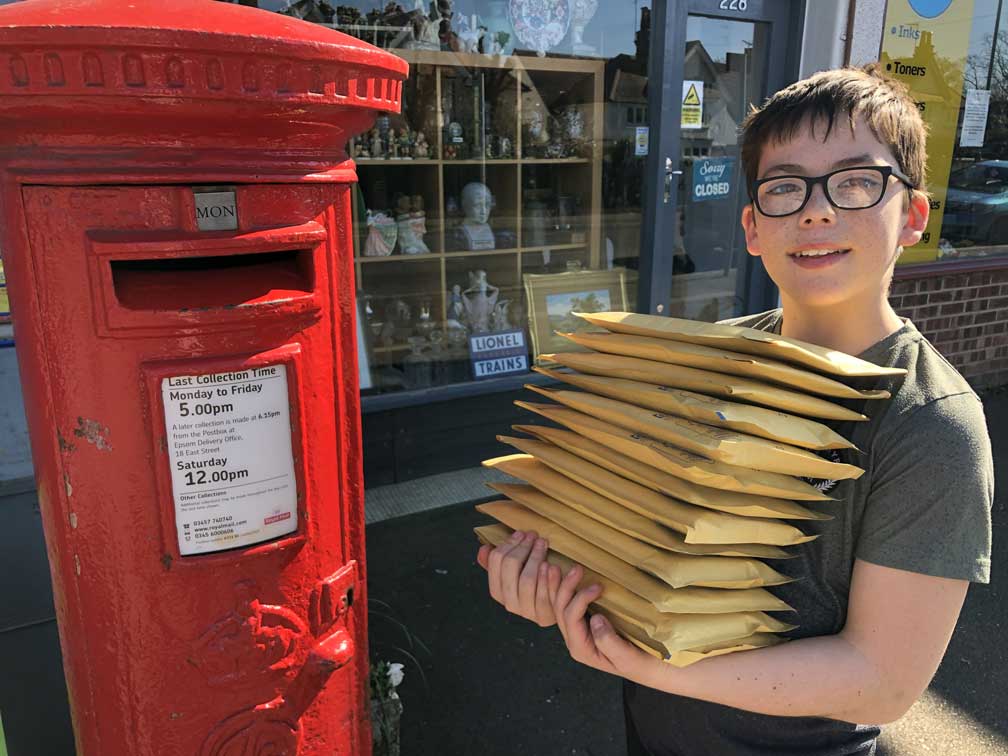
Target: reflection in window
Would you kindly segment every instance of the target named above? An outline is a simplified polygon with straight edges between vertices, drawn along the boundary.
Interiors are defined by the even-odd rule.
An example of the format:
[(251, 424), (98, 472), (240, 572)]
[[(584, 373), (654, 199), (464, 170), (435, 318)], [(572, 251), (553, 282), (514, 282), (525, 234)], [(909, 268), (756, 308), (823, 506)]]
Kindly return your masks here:
[[(969, 51), (964, 72), (964, 87), (939, 244), (939, 260), (1008, 254), (1008, 6), (998, 0), (976, 0)], [(990, 98), (985, 122), (983, 118), (983, 103)], [(964, 123), (968, 133), (964, 136)]]

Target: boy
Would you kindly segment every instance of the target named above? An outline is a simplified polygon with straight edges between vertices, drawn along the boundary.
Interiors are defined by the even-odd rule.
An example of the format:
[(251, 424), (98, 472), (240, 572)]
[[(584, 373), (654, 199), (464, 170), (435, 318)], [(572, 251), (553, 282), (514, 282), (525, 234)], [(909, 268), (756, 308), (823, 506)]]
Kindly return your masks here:
[(790, 644), (712, 658), (682, 669), (661, 663), (620, 638), (601, 616), (586, 622), (586, 608), (601, 593), (597, 585), (578, 591), (579, 567), (564, 576), (543, 562), (547, 544), (533, 534), (518, 534), (507, 545), (479, 550), (478, 561), (487, 569), (491, 595), (511, 611), (546, 626), (557, 623), (573, 659), (623, 678), (629, 754), (730, 755), (740, 754), (873, 755), (880, 725), (900, 718), (927, 687), (942, 658), (959, 615), (969, 582), (989, 582), (993, 466), (982, 406), (968, 385), (907, 320), (899, 319), (886, 300), (894, 265), (903, 247), (919, 241), (930, 211), (925, 190), (925, 127), (905, 88), (873, 67), (823, 72), (783, 89), (750, 116), (743, 127), (742, 161), (753, 202), (741, 214), (750, 255), (759, 256), (781, 292), (781, 309), (732, 321), (857, 355), (876, 364), (906, 368), (907, 376), (874, 384), (893, 392), (890, 401), (852, 403), (871, 417), (870, 422), (833, 424), (864, 453), (842, 451), (837, 459), (866, 469), (860, 480), (816, 482), (838, 500), (816, 506), (836, 519), (802, 525), (820, 538), (796, 548), (797, 558), (773, 564), (798, 580), (774, 591), (798, 611)]

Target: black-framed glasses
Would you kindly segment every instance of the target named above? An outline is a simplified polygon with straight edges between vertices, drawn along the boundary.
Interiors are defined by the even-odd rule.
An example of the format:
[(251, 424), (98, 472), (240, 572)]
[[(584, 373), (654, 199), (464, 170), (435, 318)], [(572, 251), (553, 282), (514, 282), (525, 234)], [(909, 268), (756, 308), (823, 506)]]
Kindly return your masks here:
[(905, 174), (890, 166), (863, 166), (836, 170), (821, 176), (812, 177), (796, 175), (775, 176), (758, 180), (753, 183), (750, 194), (759, 212), (768, 217), (783, 217), (799, 212), (806, 206), (815, 185), (821, 184), (827, 201), (836, 208), (846, 210), (866, 209), (874, 206), (880, 202), (888, 186), (890, 177), (895, 177), (911, 189), (915, 188), (912, 181)]

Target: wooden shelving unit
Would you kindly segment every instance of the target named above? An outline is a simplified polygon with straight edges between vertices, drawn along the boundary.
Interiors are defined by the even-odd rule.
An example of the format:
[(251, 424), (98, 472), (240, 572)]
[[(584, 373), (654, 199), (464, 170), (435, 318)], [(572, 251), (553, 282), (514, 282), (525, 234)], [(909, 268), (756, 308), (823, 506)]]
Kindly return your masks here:
[[(505, 57), (451, 52), (396, 50), (411, 66), (410, 79), (404, 89), (404, 117), (413, 129), (424, 129), (433, 156), (429, 159), (360, 158), (356, 162), (360, 187), (366, 202), (370, 191), (380, 184), (388, 205), (370, 208), (390, 211), (394, 192), (423, 196), (427, 220), (425, 240), (432, 252), (421, 255), (362, 256), (367, 229), (359, 220), (365, 214), (355, 199), (354, 248), (358, 288), (377, 302), (415, 296), (419, 288), (430, 301), (432, 320), (445, 321), (451, 285), (467, 286), (466, 271), (484, 268), (491, 283), (501, 289), (501, 298), (523, 299), (522, 274), (544, 272), (544, 252), (555, 260), (577, 260), (584, 269), (600, 269), (604, 61), (515, 55)], [(489, 88), (496, 90), (494, 132), (511, 138), (515, 157), (445, 159), (443, 94), (475, 91), (471, 99), (487, 111), (482, 99)], [(523, 157), (523, 110), (536, 105), (542, 110), (575, 105), (583, 114), (585, 151), (580, 157)], [(479, 251), (450, 250), (453, 218), (448, 217), (447, 195), (458, 196), (461, 186), (470, 181), (481, 181), (494, 191), (495, 206), (489, 221), (495, 232), (513, 242), (505, 248)], [(556, 243), (545, 244), (529, 238), (526, 208), (527, 185), (534, 176), (538, 186), (577, 198), (576, 235), (555, 236)], [(376, 361), (401, 356), (404, 345), (376, 346)], [(471, 124), (463, 123), (469, 144), (475, 140)]]

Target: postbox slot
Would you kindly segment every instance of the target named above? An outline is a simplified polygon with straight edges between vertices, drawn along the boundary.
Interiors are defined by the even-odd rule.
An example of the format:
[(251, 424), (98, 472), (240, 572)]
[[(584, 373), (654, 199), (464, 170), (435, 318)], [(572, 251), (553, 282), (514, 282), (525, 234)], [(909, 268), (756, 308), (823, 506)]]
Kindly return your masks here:
[(239, 307), (288, 301), (312, 295), (315, 287), (313, 252), (310, 248), (280, 251), (188, 257), (161, 257), (154, 259), (122, 259), (109, 261), (115, 296), (120, 306), (133, 310), (177, 310)]

